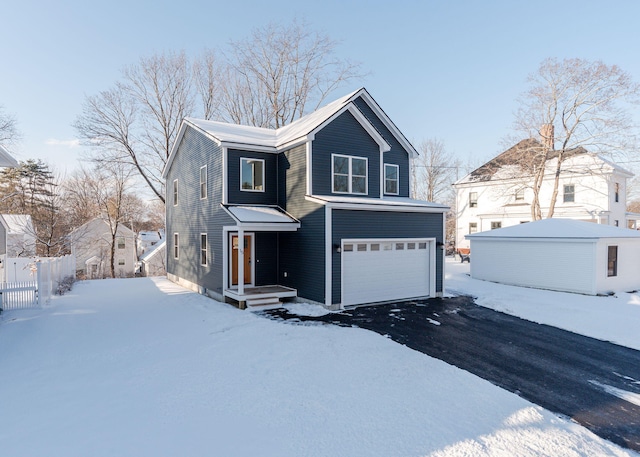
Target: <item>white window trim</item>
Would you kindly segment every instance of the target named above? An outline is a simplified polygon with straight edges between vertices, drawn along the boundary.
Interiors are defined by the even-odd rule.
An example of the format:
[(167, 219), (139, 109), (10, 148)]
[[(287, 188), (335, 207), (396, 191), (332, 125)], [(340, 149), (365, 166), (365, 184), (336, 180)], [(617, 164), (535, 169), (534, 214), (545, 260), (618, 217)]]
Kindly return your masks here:
[[(385, 163), (384, 166), (384, 180), (383, 184), (384, 194), (389, 195), (399, 195), (399, 182), (400, 184), (399, 177), (399, 165), (395, 164)], [(396, 170), (396, 192), (387, 192), (386, 186), (387, 178), (387, 177), (386, 173), (387, 167), (394, 167)]]
[[(345, 155), (343, 154), (332, 154), (331, 163), (331, 187), (332, 193), (339, 194), (366, 195), (368, 195), (368, 158), (366, 157)], [(343, 157), (349, 159), (348, 182), (348, 191), (336, 191), (334, 187), (335, 179), (334, 167), (335, 157)], [(352, 159), (365, 160), (365, 169), (366, 173), (365, 178), (365, 193), (355, 192), (352, 191), (352, 181), (353, 177), (352, 170)]]
[[(208, 180), (207, 165), (203, 165), (205, 166), (200, 167), (200, 174), (199, 178), (200, 182), (200, 188), (199, 190), (200, 194), (200, 198), (201, 200), (209, 198), (208, 197)], [(204, 169), (204, 182), (203, 179), (203, 173), (202, 175)], [(203, 190), (204, 189), (204, 197), (203, 194)], [(204, 188), (203, 188), (203, 184), (204, 184)]]
[[(208, 238), (207, 233), (200, 233), (200, 265), (203, 266), (208, 266), (209, 262), (208, 242)], [(205, 258), (205, 263), (202, 263), (202, 254), (204, 250)], [(202, 241), (204, 235), (205, 241), (204, 247)]]
[(177, 206), (178, 204), (179, 199), (178, 190), (178, 179), (175, 179), (173, 182), (173, 187), (172, 191), (173, 199), (173, 206)]
[(179, 260), (179, 234), (178, 232), (174, 232), (173, 237), (173, 258), (177, 260), (178, 258)]
[[(246, 192), (265, 192), (266, 184), (265, 179), (266, 181), (266, 167), (265, 160), (263, 159), (247, 157), (240, 157), (240, 181), (239, 186), (241, 191)], [(243, 174), (242, 173), (243, 167), (242, 165), (244, 160), (253, 161), (258, 161), (262, 162), (262, 189), (245, 189), (242, 187), (243, 177), (242, 179)], [(255, 186), (255, 183), (252, 184)]]

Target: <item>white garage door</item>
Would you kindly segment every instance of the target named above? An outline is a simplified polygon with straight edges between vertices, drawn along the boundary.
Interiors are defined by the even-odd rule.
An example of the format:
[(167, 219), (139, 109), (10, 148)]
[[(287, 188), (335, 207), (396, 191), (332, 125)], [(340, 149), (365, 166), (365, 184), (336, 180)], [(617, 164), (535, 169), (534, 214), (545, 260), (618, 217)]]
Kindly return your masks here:
[(350, 305), (428, 296), (430, 291), (430, 277), (431, 243), (424, 239), (399, 239), (395, 240), (342, 240), (342, 305)]

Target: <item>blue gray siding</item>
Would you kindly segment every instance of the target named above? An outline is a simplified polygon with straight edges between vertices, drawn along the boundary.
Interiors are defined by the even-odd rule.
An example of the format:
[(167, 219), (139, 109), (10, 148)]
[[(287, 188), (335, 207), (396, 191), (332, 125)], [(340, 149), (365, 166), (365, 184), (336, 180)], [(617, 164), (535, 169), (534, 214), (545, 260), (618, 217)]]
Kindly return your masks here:
[(313, 187), (312, 193), (318, 195), (332, 195), (332, 154), (339, 154), (353, 156), (364, 157), (368, 158), (368, 195), (359, 195), (363, 197), (369, 197), (378, 198), (380, 194), (380, 147), (354, 117), (350, 112), (346, 111), (318, 132), (312, 144), (312, 167), (313, 171), (312, 182)]
[(384, 153), (384, 162), (399, 165), (399, 174), (400, 178), (399, 185), (399, 196), (404, 197), (409, 197), (409, 166), (408, 153), (391, 132), (372, 110), (362, 98), (358, 96), (354, 103), (375, 128), (380, 132), (383, 137), (391, 147), (391, 150)]
[[(167, 219), (167, 272), (202, 286), (222, 295), (222, 272), (224, 256), (222, 250), (222, 226), (235, 224), (233, 220), (220, 206), (222, 195), (222, 150), (211, 140), (192, 128), (187, 127), (172, 165), (167, 175), (167, 191), (168, 195), (166, 207)], [(200, 266), (200, 233), (207, 233), (209, 248), (209, 266)], [(207, 165), (208, 198), (201, 201), (199, 192), (200, 176), (200, 166)], [(178, 179), (179, 202), (177, 206), (173, 206), (172, 187), (173, 179)], [(179, 232), (179, 260), (174, 260), (173, 237), (174, 232)]]
[(279, 264), (278, 283), (287, 286), (296, 288), (300, 297), (315, 301), (324, 303), (325, 289), (325, 251), (324, 246), (325, 210), (323, 206), (305, 200), (306, 188), (306, 146), (303, 145), (281, 153), (278, 157), (279, 183), (279, 205), (301, 222), (301, 228), (296, 232), (283, 232), (279, 234), (279, 249), (280, 255)]
[[(394, 212), (343, 210), (335, 209), (332, 212), (332, 245), (341, 245), (342, 239), (365, 238), (430, 238), (435, 237), (437, 242), (443, 242), (443, 217), (441, 213)], [(332, 303), (336, 304), (341, 302), (341, 254), (334, 251), (332, 255)], [(436, 292), (442, 292), (443, 260), (439, 250), (436, 250)]]
[[(273, 205), (277, 204), (278, 196), (278, 188), (277, 184), (278, 180), (277, 155), (275, 154), (229, 149), (227, 158), (228, 178), (228, 200), (229, 204), (246, 204)], [(240, 158), (248, 158), (263, 159), (265, 162), (265, 187), (264, 192), (242, 191), (240, 188)]]

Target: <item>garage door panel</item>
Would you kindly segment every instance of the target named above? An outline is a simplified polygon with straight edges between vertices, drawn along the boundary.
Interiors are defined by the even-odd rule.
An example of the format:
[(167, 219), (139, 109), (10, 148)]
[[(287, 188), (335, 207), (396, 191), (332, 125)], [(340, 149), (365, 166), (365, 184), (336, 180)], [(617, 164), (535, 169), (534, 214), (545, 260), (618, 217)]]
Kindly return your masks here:
[[(357, 251), (359, 243), (361, 250), (365, 240), (351, 240), (343, 244), (342, 287), (343, 296), (341, 302), (345, 305), (403, 299), (429, 295), (430, 287), (429, 281), (430, 275), (430, 244), (423, 240), (391, 240), (367, 242), (366, 251)], [(378, 244), (379, 250), (371, 250), (371, 244)], [(412, 249), (408, 249), (407, 241), (411, 243)], [(420, 244), (424, 249), (419, 249)]]

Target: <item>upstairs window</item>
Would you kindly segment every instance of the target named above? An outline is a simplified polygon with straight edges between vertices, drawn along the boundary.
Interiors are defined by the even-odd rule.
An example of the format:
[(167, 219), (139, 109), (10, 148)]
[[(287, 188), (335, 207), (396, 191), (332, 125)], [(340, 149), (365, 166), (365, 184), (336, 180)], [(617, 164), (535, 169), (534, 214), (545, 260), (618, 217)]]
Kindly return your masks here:
[(564, 185), (563, 200), (563, 202), (567, 203), (568, 202), (575, 202), (575, 185)]
[(469, 234), (477, 233), (478, 229), (477, 226), (477, 222), (470, 222), (469, 225)]
[(384, 184), (385, 194), (398, 195), (399, 191), (399, 185), (398, 187), (399, 177), (399, 166), (391, 164), (384, 164), (384, 174), (385, 180)]
[(173, 204), (174, 206), (178, 205), (178, 181), (177, 179), (173, 181)]
[(173, 249), (174, 259), (178, 259), (179, 257), (179, 235), (178, 233), (174, 233), (173, 242)]
[(206, 199), (207, 197), (207, 166), (205, 165), (200, 168), (200, 199)]
[(620, 202), (619, 201), (620, 186), (618, 182), (614, 183), (614, 198), (616, 203)]
[(617, 260), (618, 246), (608, 246), (608, 265), (607, 276), (610, 277), (617, 276)]
[(515, 199), (516, 201), (520, 201), (524, 200), (524, 194), (525, 192), (523, 188), (521, 189), (516, 190), (515, 195)]
[(125, 238), (123, 237), (118, 237), (117, 240), (117, 248), (120, 249), (125, 249)]
[(470, 192), (469, 195), (469, 206), (470, 208), (474, 208), (477, 207), (477, 202), (478, 196), (477, 192)]
[(334, 193), (345, 193), (366, 195), (368, 193), (367, 184), (367, 174), (368, 162), (366, 158), (350, 156), (338, 155), (334, 154), (332, 157), (332, 178), (333, 184), (332, 188)]
[(260, 159), (241, 158), (241, 190), (246, 191), (264, 192), (265, 168), (264, 160)]

